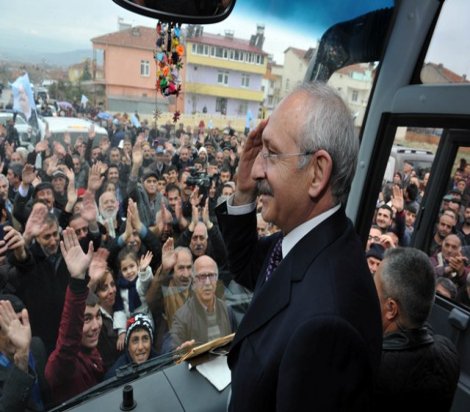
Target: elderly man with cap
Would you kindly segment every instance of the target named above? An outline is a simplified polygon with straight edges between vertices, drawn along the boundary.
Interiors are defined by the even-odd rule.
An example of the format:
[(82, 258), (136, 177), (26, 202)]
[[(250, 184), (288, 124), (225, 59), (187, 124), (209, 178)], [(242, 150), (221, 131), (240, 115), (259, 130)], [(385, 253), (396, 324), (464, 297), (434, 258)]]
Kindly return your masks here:
[(142, 140), (138, 139), (133, 149), (132, 156), (132, 166), (127, 189), (129, 196), (136, 200), (140, 217), (144, 226), (149, 227), (155, 225), (156, 213), (160, 210), (164, 197), (158, 190), (157, 184), (159, 177), (157, 172), (153, 171), (148, 171), (143, 174), (142, 179), (142, 183), (138, 183), (138, 175), (143, 162)]
[(13, 412), (32, 411), (44, 410), (44, 402), (47, 398), (44, 372), (46, 356), (42, 342), (38, 339), (32, 337), (28, 313), (22, 301), (14, 295), (5, 294), (0, 296), (0, 410)]
[(110, 368), (106, 374), (105, 379), (110, 378), (116, 375), (116, 371), (121, 367), (130, 364), (140, 364), (157, 356), (157, 353), (153, 347), (154, 336), (153, 325), (151, 319), (147, 315), (140, 313), (128, 319), (125, 340), (125, 351), (117, 360), (114, 365)]

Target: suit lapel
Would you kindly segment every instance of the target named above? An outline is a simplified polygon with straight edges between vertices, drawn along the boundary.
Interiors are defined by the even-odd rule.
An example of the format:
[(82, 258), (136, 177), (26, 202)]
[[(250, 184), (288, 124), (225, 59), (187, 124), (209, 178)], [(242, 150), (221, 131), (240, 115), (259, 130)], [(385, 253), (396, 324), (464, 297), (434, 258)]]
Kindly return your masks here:
[[(246, 337), (264, 325), (290, 303), (291, 289), (291, 283), (301, 281), (312, 261), (320, 254), (322, 250), (343, 235), (348, 225), (343, 208), (304, 236), (281, 262), (268, 282), (263, 281), (268, 258), (267, 257), (259, 276), (254, 296), (250, 306), (238, 329), (232, 344), (232, 351)], [(273, 236), (273, 246), (278, 237)]]

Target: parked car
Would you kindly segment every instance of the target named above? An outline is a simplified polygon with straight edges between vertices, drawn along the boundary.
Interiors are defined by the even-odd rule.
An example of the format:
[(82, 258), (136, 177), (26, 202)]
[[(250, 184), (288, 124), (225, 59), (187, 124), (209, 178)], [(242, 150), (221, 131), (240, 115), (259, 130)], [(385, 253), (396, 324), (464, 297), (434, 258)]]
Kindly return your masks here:
[[(15, 128), (18, 132), (20, 141), (20, 146), (24, 147), (30, 151), (34, 150), (34, 146), (36, 142), (44, 137), (45, 131), (45, 124), (43, 118), (37, 114), (38, 126), (40, 126), (36, 129), (29, 124), (26, 120), (21, 114), (17, 114), (15, 120)], [(9, 120), (13, 119), (15, 113), (12, 111), (0, 111), (0, 124), (6, 126), (8, 121)]]
[(47, 117), (45, 121), (47, 122), (53, 140), (63, 143), (64, 141), (64, 134), (69, 132), (71, 139), (71, 144), (74, 145), (76, 140), (80, 136), (84, 138), (87, 138), (90, 127), (94, 127), (96, 134), (95, 142), (98, 144), (102, 137), (109, 137), (106, 129), (88, 120), (82, 118), (64, 117)]
[(394, 174), (399, 171), (403, 170), (403, 166), (404, 162), (411, 163), (419, 178), (423, 178), (424, 174), (430, 171), (431, 169), (434, 158), (434, 153), (428, 150), (417, 148), (406, 147), (398, 145), (394, 145), (390, 154), (384, 176), (384, 181), (392, 183)]

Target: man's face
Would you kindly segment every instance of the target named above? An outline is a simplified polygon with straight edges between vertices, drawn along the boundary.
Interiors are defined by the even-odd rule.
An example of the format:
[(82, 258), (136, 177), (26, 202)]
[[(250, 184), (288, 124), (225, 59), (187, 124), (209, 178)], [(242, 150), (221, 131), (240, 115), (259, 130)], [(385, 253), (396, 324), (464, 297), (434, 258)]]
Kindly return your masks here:
[(375, 275), (380, 264), (381, 260), (378, 259), (372, 256), (368, 256), (370, 257), (367, 257), (367, 261), (369, 268), (370, 271), (372, 275)]
[(9, 187), (8, 180), (3, 178), (1, 179), (0, 180), (0, 198), (6, 200), (8, 196), (8, 189)]
[(204, 225), (197, 224), (190, 241), (190, 248), (194, 256), (198, 257), (203, 255), (206, 253), (207, 245), (207, 232), (205, 229)]
[(176, 190), (172, 190), (168, 192), (167, 196), (169, 204), (174, 211), (175, 209), (175, 208), (180, 198), (179, 192)]
[(438, 236), (442, 239), (443, 239), (451, 233), (454, 226), (454, 219), (447, 215), (442, 215), (439, 220), (438, 224), (437, 229)]
[(155, 176), (151, 176), (147, 178), (143, 183), (144, 188), (147, 193), (147, 194), (151, 196), (156, 194), (157, 192), (157, 178), (153, 177)]
[(74, 171), (75, 173), (79, 173), (81, 168), (81, 163), (79, 158), (75, 158), (74, 156), (73, 161), (73, 165)]
[(23, 159), (19, 153), (17, 152), (13, 152), (11, 156), (11, 162), (14, 163), (19, 163), (24, 164)]
[(100, 310), (100, 306), (98, 305), (92, 306), (86, 305), (85, 309), (84, 322), (82, 332), (82, 338), (81, 342), (82, 346), (86, 348), (91, 349), (95, 348), (98, 344), (99, 337), (102, 324), (102, 318)]
[(56, 177), (52, 179), (52, 182), (51, 182), (55, 192), (60, 193), (64, 193), (64, 192), (66, 188), (66, 180), (62, 177)]
[(168, 172), (168, 183), (177, 183), (177, 174), (176, 170), (172, 170)]
[(120, 153), (118, 149), (112, 149), (110, 153), (110, 163), (118, 165), (120, 162)]
[(74, 219), (69, 222), (69, 226), (74, 230), (78, 238), (78, 240), (84, 239), (88, 234), (88, 222), (84, 219), (81, 217)]
[(217, 152), (216, 155), (216, 160), (219, 166), (221, 166), (223, 164), (224, 160), (224, 156), (223, 152)]
[(137, 329), (133, 330), (129, 338), (128, 345), (128, 351), (131, 358), (134, 363), (139, 364), (143, 363), (149, 358), (151, 350), (151, 338), (148, 331), (142, 328)]
[(198, 300), (204, 305), (210, 308), (215, 300), (215, 294), (217, 282), (217, 268), (215, 263), (209, 257), (203, 257), (203, 258), (195, 262), (194, 270), (195, 269), (193, 288), (195, 294)]
[(416, 219), (416, 214), (408, 210), (406, 210), (405, 216), (406, 226), (411, 227), (413, 227)]
[(381, 231), (377, 228), (373, 227), (371, 227), (369, 233), (367, 242), (366, 251), (369, 250), (372, 243), (380, 243), (380, 236), (382, 235)]
[[(319, 172), (311, 168), (318, 168), (318, 161), (314, 155), (306, 158), (306, 166), (299, 169), (299, 158), (295, 156), (264, 158), (260, 153), (255, 160), (251, 172), (251, 177), (257, 181), (258, 190), (262, 197), (262, 208), (261, 213), (264, 220), (273, 223), (286, 233), (306, 220), (306, 216), (311, 212), (315, 204), (311, 198), (312, 175)], [(289, 96), (280, 103), (273, 113), (262, 134), (262, 140), (263, 146), (262, 153), (275, 154), (296, 153), (300, 152), (298, 139), (301, 134), (300, 126), (302, 122), (297, 107), (307, 107), (307, 98), (305, 94), (300, 92)]]
[(47, 256), (54, 255), (58, 250), (60, 238), (58, 224), (52, 223), (36, 237), (36, 240), (39, 244)]
[(173, 279), (177, 286), (181, 286), (186, 287), (190, 285), (192, 274), (192, 256), (188, 253), (183, 252), (179, 251), (174, 269)]
[(158, 180), (157, 183), (157, 190), (162, 193), (165, 191), (166, 186), (166, 182), (163, 178), (163, 180)]
[(107, 171), (107, 175), (108, 181), (112, 183), (117, 184), (119, 180), (119, 171), (118, 169), (114, 167), (110, 167)]
[(180, 152), (180, 160), (184, 162), (188, 161), (189, 159), (189, 149), (185, 148), (182, 148)]
[(92, 149), (91, 156), (92, 160), (97, 160), (101, 153), (101, 149), (98, 147), (96, 147)]
[(143, 158), (146, 159), (151, 159), (152, 155), (152, 150), (150, 146), (148, 145), (144, 145), (142, 149), (143, 149)]
[(465, 224), (468, 225), (470, 225), (470, 207), (466, 207), (468, 208), (465, 208), (464, 215)]
[(11, 169), (8, 169), (7, 174), (6, 176), (9, 183), (9, 185), (14, 186), (18, 183), (19, 183), (19, 178), (15, 175)]
[(118, 203), (114, 194), (114, 193), (110, 192), (106, 192), (101, 195), (100, 200), (100, 213), (105, 219), (110, 218), (114, 218), (116, 215), (118, 211)]
[(448, 235), (444, 240), (442, 244), (442, 253), (443, 257), (447, 260), (460, 254), (461, 248), (461, 242), (457, 235)]
[(376, 223), (378, 227), (379, 227), (383, 230), (387, 230), (390, 226), (392, 223), (392, 215), (389, 209), (379, 208), (377, 211), (376, 219)]
[(231, 176), (229, 171), (224, 171), (220, 173), (220, 179), (221, 183), (225, 183), (229, 181)]

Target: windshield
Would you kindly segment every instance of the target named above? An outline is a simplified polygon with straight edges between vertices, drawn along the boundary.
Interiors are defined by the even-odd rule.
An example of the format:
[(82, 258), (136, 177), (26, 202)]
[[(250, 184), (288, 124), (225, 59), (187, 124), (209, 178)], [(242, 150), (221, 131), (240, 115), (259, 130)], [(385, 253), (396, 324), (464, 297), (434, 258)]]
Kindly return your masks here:
[[(261, 120), (268, 118), (281, 99), (307, 78), (327, 81), (347, 101), (358, 135), (367, 115), (369, 99), (378, 71), (394, 4), (394, 0), (345, 1), (258, 1), (238, 0), (229, 19), (213, 25), (168, 26), (119, 8), (113, 1), (71, 0), (64, 4), (51, 0), (2, 3), (2, 23), (0, 30), (0, 110), (17, 113), (17, 121), (8, 123), (0, 115), (1, 163), (11, 189), (2, 195), (3, 223), (12, 226), (26, 238), (27, 255), (35, 258), (38, 283), (21, 284), (19, 294), (30, 314), (33, 335), (42, 338), (50, 363), (46, 378), (53, 387), (66, 378), (66, 368), (57, 348), (64, 342), (63, 313), (74, 313), (66, 294), (70, 276), (61, 257), (60, 232), (70, 225), (86, 251), (88, 242), (107, 251), (88, 272), (100, 313), (91, 312), (89, 303), (77, 334), (83, 338), (75, 347), (85, 358), (97, 348), (102, 358), (102, 368), (86, 382), (101, 383), (105, 379), (127, 375), (120, 368), (165, 355), (163, 365), (184, 346), (198, 345), (236, 331), (252, 299), (252, 290), (235, 282), (227, 263), (227, 252), (219, 231), (215, 208), (235, 192), (239, 157), (248, 135)], [(173, 322), (181, 320), (179, 309), (201, 304), (219, 305), (226, 319), (203, 331), (178, 335)], [(95, 386), (76, 383), (43, 399), (48, 409)], [(138, 311), (148, 315), (150, 327), (138, 325), (150, 335), (134, 342), (130, 325)], [(278, 228), (257, 215), (257, 228), (260, 239), (277, 232)], [(209, 266), (199, 270), (195, 263), (202, 254), (210, 256)], [(164, 40), (171, 43), (173, 65), (168, 64), (169, 55), (161, 51)], [(53, 272), (60, 280), (60, 287), (43, 281)], [(46, 220), (47, 210), (57, 218)], [(164, 37), (167, 30), (171, 30), (172, 38)]]

